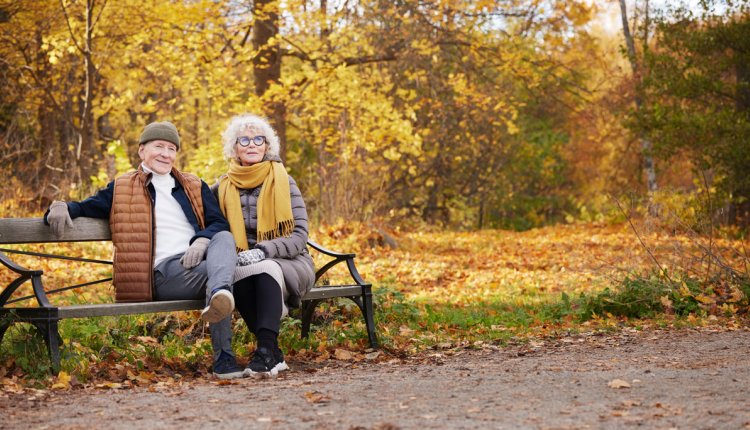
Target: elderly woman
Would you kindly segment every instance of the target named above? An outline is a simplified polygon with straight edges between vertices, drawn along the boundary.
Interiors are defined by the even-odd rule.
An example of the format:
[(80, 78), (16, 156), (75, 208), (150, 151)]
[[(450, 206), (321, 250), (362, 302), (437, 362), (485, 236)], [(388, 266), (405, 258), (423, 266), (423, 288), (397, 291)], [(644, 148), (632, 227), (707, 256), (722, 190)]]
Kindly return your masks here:
[(222, 135), (224, 154), (229, 160), (229, 170), (213, 188), (218, 198), (220, 207), (228, 221), (239, 252), (233, 287), (236, 308), (257, 340), (255, 352), (244, 372), (245, 376), (276, 376), (278, 372), (288, 369), (278, 343), (281, 318), (287, 314), (289, 307), (299, 307), (304, 296), (314, 284), (314, 266), (306, 246), (308, 235), (308, 219), (304, 200), (293, 178), (289, 176), (279, 157), (279, 140), (275, 131), (265, 119), (250, 113), (233, 117)]

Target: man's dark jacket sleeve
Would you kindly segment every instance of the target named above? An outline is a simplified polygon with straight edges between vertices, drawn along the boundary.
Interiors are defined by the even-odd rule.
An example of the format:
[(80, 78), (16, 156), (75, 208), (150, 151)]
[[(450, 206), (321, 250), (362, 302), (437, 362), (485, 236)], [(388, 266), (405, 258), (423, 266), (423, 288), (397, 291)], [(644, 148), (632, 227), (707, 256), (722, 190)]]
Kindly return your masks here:
[[(114, 181), (111, 181), (105, 188), (101, 189), (94, 195), (80, 202), (71, 201), (66, 203), (70, 217), (73, 219), (80, 217), (85, 217), (109, 219), (113, 199)], [(44, 216), (44, 222), (48, 225), (47, 217), (49, 212), (49, 208)]]
[(205, 237), (211, 239), (217, 232), (229, 230), (229, 224), (221, 211), (218, 203), (216, 199), (206, 183), (201, 180), (201, 195), (203, 203), (204, 211), (205, 229), (198, 231), (195, 236), (191, 239), (191, 244), (197, 237)]

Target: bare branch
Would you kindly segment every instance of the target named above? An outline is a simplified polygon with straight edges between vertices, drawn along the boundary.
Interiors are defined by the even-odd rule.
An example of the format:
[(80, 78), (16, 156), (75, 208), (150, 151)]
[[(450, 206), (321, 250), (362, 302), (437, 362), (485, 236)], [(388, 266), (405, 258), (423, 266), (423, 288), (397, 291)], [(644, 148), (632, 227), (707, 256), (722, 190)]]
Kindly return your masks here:
[(624, 210), (619, 200), (615, 196), (609, 195), (617, 204), (618, 208), (621, 212), (626, 218), (632, 230), (638, 239), (642, 246), (647, 252), (656, 266), (659, 268), (660, 273), (664, 276), (669, 280), (670, 284), (674, 285), (674, 282), (671, 278), (666, 270), (662, 266), (650, 249), (645, 243), (642, 238), (640, 234), (634, 225), (631, 218)]
[(60, 0), (60, 5), (66, 20), (66, 23), (71, 39), (79, 52), (83, 53), (84, 51), (79, 44), (72, 29), (70, 22), (70, 18), (68, 14), (67, 10), (64, 4), (64, 0)]

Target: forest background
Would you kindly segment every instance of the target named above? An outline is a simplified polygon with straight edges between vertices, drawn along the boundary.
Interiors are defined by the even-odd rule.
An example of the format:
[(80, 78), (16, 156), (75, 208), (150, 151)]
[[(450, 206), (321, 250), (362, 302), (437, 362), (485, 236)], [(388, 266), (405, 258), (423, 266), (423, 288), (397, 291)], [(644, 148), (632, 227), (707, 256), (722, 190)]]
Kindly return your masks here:
[[(45, 209), (53, 199), (82, 198), (137, 163), (137, 137), (145, 124), (154, 120), (172, 120), (182, 133), (181, 167), (212, 181), (226, 169), (218, 136), (232, 115), (250, 111), (268, 116), (280, 133), (287, 167), (303, 188), (310, 212), (316, 220), (401, 221), (415, 219), (459, 229), (496, 227), (522, 229), (571, 220), (591, 220), (618, 214), (610, 195), (637, 206), (645, 196), (694, 202), (708, 190), (725, 223), (746, 219), (750, 194), (749, 84), (747, 1), (718, 1), (621, 4), (617, 2), (533, 0), (485, 1), (215, 1), (0, 1), (0, 171), (7, 181), (0, 194), (5, 216)], [(628, 32), (623, 36), (622, 11), (627, 14)]]
[[(360, 1), (352, 0), (159, 1), (143, 0), (0, 1), (0, 174), (6, 181), (0, 192), (1, 216), (40, 216), (53, 200), (82, 199), (137, 164), (137, 139), (145, 123), (165, 119), (176, 123), (183, 139), (178, 166), (213, 183), (226, 169), (219, 137), (229, 118), (244, 111), (266, 115), (280, 133), (285, 164), (303, 191), (317, 240), (358, 252), (366, 276), (380, 284), (380, 330), (392, 347), (413, 343), (415, 330), (427, 330), (432, 344), (461, 337), (501, 332), (516, 325), (544, 327), (585, 313), (585, 320), (603, 315), (644, 316), (656, 309), (673, 313), (733, 316), (747, 308), (748, 281), (746, 237), (750, 208), (750, 4), (747, 0), (668, 1), (508, 0)], [(647, 263), (624, 268), (641, 272), (609, 282), (592, 281), (591, 273), (558, 281), (562, 270), (583, 264), (590, 253), (573, 262), (571, 253), (598, 242), (597, 236), (619, 251), (640, 253)], [(678, 265), (667, 265), (644, 239), (657, 223), (672, 245), (662, 247)], [(341, 344), (331, 332), (306, 344), (287, 344), (288, 350), (363, 345), (364, 340)], [(457, 316), (439, 306), (458, 302), (488, 305)], [(562, 237), (565, 255), (549, 256), (553, 237)], [(418, 314), (429, 315), (429, 324), (403, 311), (418, 302)], [(484, 284), (483, 270), (510, 270)], [(599, 296), (571, 298), (582, 284)], [(623, 258), (599, 248), (612, 267)], [(66, 272), (68, 266), (53, 266), (47, 272)], [(525, 285), (518, 270), (535, 279)], [(525, 314), (518, 310), (531, 303), (537, 307)], [(614, 304), (642, 306), (634, 311)], [(452, 339), (450, 327), (463, 328)], [(616, 294), (604, 287), (624, 287)], [(409, 260), (425, 253), (425, 261)], [(343, 319), (332, 327), (342, 331)]]

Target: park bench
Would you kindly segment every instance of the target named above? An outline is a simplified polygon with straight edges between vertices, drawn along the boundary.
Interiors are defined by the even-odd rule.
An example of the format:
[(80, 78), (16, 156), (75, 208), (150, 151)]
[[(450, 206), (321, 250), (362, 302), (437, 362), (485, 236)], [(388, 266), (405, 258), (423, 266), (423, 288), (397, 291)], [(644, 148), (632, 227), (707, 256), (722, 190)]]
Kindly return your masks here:
[[(46, 343), (54, 372), (59, 369), (62, 342), (58, 330), (58, 321), (68, 318), (80, 318), (197, 310), (205, 306), (204, 300), (157, 301), (133, 303), (102, 303), (63, 305), (55, 305), (50, 302), (48, 295), (72, 289), (80, 288), (111, 281), (109, 278), (45, 290), (43, 283), (43, 271), (23, 267), (10, 259), (5, 253), (23, 254), (42, 257), (112, 265), (111, 261), (99, 260), (0, 248), (0, 262), (19, 276), (5, 286), (0, 296), (0, 344), (9, 326), (16, 322), (30, 323), (36, 327)], [(375, 331), (371, 285), (362, 279), (354, 263), (355, 253), (339, 253), (326, 249), (312, 241), (308, 241), (309, 246), (329, 260), (316, 270), (315, 285), (303, 298), (300, 315), (302, 338), (308, 335), (315, 308), (322, 301), (340, 297), (350, 299), (356, 303), (363, 315), (371, 347), (377, 348), (377, 340)], [(61, 238), (54, 236), (42, 218), (0, 218), (0, 245), (42, 243), (101, 241), (110, 241), (111, 237), (107, 219), (77, 218)], [(322, 276), (339, 263), (346, 263), (352, 283), (336, 285), (321, 285), (330, 282)], [(14, 292), (27, 281), (31, 282), (34, 295), (12, 298)], [(13, 304), (36, 298), (37, 306), (19, 307)]]

